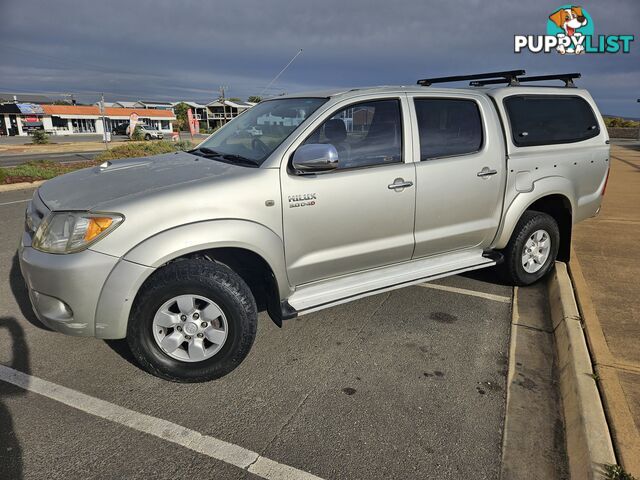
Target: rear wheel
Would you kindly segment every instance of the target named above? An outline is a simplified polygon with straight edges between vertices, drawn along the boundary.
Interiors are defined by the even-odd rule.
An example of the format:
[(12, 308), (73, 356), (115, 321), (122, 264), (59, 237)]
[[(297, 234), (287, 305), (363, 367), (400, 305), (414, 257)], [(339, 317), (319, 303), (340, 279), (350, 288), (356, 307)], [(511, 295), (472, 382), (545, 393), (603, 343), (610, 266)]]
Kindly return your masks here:
[(151, 139), (151, 135), (150, 134), (146, 134), (144, 137), (145, 140), (149, 141)]
[(526, 211), (519, 221), (509, 242), (503, 252), (504, 256), (504, 263), (500, 266), (501, 272), (506, 281), (514, 285), (523, 286), (532, 284), (544, 276), (553, 268), (558, 252), (560, 236), (557, 223), (552, 217), (545, 213), (533, 211)]
[(139, 294), (129, 320), (127, 339), (133, 354), (143, 368), (156, 376), (176, 382), (197, 382), (215, 379), (227, 374), (237, 367), (247, 355), (255, 338), (257, 323), (257, 311), (255, 301), (247, 285), (237, 274), (225, 266), (204, 260), (182, 260), (168, 265), (153, 276), (145, 285)]

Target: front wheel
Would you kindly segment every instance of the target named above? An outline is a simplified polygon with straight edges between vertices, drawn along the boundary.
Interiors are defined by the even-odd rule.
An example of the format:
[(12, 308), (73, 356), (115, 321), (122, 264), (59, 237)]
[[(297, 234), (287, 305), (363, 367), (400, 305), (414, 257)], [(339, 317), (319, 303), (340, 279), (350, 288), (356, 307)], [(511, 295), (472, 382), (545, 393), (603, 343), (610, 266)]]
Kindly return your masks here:
[(504, 257), (504, 262), (500, 267), (502, 275), (507, 282), (517, 286), (524, 286), (532, 284), (544, 276), (553, 268), (558, 252), (560, 237), (557, 222), (549, 215), (541, 212), (531, 211), (525, 211), (518, 223), (506, 247), (503, 251)]
[(144, 369), (159, 377), (176, 382), (198, 382), (212, 380), (228, 374), (240, 364), (249, 352), (255, 338), (257, 323), (257, 310), (254, 298), (245, 282), (234, 272), (225, 266), (208, 261), (198, 259), (177, 261), (165, 267), (147, 281), (137, 298), (129, 320), (127, 338), (132, 353)]

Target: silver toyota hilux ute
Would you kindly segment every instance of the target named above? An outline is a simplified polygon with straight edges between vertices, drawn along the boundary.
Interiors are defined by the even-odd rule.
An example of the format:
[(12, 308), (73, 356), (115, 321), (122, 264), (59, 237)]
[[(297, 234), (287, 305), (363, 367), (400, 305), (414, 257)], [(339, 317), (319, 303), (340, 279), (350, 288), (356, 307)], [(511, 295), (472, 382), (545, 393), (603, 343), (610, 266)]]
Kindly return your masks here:
[[(522, 70), (456, 77), (424, 79), (415, 87), (380, 87), (284, 96), (260, 102), (213, 134), (193, 150), (145, 158), (121, 160), (70, 173), (44, 183), (29, 202), (18, 256), (35, 314), (48, 327), (67, 334), (112, 339), (126, 338), (136, 359), (145, 370), (168, 380), (187, 382), (210, 380), (227, 374), (243, 361), (255, 338), (258, 311), (266, 310), (277, 326), (287, 319), (388, 290), (495, 265), (496, 274), (515, 285), (533, 284), (551, 270), (556, 259), (568, 260), (573, 223), (598, 214), (609, 171), (609, 142), (605, 125), (589, 93), (572, 85), (578, 74), (526, 78)], [(473, 79), (469, 88), (434, 88), (432, 84)], [(528, 85), (538, 79), (564, 81), (565, 87)]]

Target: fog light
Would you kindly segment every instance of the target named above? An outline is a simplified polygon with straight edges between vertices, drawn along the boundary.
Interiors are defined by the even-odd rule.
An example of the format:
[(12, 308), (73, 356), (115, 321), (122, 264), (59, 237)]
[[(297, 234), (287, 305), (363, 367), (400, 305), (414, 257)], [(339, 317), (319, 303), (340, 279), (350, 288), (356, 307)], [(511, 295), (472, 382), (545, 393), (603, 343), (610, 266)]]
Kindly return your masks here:
[(66, 321), (73, 318), (73, 312), (70, 306), (64, 302), (54, 297), (49, 296), (36, 291), (32, 292), (34, 303), (33, 301), (35, 309), (42, 315), (49, 319), (59, 321)]

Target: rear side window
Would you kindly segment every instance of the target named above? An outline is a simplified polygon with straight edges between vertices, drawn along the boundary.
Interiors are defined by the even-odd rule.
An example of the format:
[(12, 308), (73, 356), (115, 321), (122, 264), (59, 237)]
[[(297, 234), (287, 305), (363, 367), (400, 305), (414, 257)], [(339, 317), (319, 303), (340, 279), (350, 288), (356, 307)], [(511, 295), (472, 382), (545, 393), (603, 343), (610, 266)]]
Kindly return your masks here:
[(514, 144), (518, 146), (530, 146), (569, 143), (582, 141), (597, 136), (600, 130), (592, 108), (583, 98), (577, 96), (537, 95), (521, 95), (505, 98), (504, 103), (511, 127)]
[(414, 99), (417, 117), (420, 142), (421, 161), (435, 158), (467, 154), (477, 152), (481, 148), (483, 136), (482, 124), (479, 110), (475, 101), (460, 99), (422, 99)]

